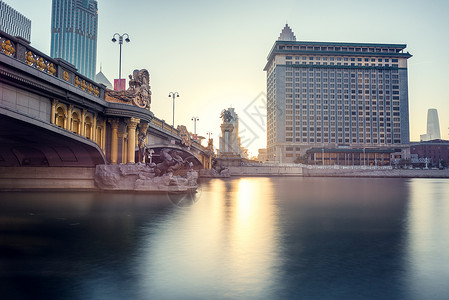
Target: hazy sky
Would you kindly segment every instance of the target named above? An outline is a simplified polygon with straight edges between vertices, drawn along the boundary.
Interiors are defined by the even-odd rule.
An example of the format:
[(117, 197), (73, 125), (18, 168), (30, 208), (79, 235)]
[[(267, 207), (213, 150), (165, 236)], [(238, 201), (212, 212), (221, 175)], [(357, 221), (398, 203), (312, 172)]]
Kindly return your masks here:
[[(135, 69), (149, 69), (152, 94), (152, 110), (156, 116), (172, 124), (172, 100), (167, 95), (172, 91), (177, 91), (180, 95), (175, 104), (175, 125), (184, 124), (193, 132), (193, 116), (198, 116), (197, 133), (204, 136), (211, 131), (217, 148), (221, 121), (219, 117), (221, 110), (233, 106), (240, 117), (243, 143), (255, 155), (258, 148), (266, 147), (266, 114), (263, 101), (266, 90), (266, 75), (263, 70), (268, 53), (287, 21), (300, 41), (317, 41), (392, 43), (405, 43), (413, 57), (409, 61), (409, 97), (411, 141), (418, 141), (420, 134), (426, 133), (427, 108), (438, 108), (442, 138), (449, 139), (449, 99), (447, 88), (449, 81), (449, 41), (447, 33), (449, 26), (449, 1), (386, 0), (374, 1), (351, 0), (293, 1), (282, 0), (270, 1), (193, 1), (150, 1), (98, 0), (99, 20), (97, 71), (101, 68), (111, 82), (118, 77), (119, 45), (110, 41), (114, 33), (128, 33), (132, 42), (122, 46), (122, 78), (126, 78)], [(45, 53), (50, 54), (51, 0), (3, 0), (32, 21), (31, 45)]]

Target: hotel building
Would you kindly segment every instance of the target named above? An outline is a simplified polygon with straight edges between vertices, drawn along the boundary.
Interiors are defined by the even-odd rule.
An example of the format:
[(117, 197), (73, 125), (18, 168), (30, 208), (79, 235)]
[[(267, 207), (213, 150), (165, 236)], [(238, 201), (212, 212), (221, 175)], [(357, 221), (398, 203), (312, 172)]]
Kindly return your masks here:
[(51, 34), (51, 56), (55, 58), (62, 58), (76, 66), (80, 73), (93, 80), (95, 76), (96, 66), (97, 43), (98, 21), (97, 1), (93, 0), (52, 0), (52, 7)]
[(21, 14), (4, 2), (0, 0), (0, 30), (5, 32), (13, 36), (19, 36), (23, 38), (29, 42), (31, 38), (31, 20), (27, 18)]
[(313, 147), (332, 148), (396, 148), (409, 143), (409, 124), (407, 60), (411, 55), (404, 51), (406, 44), (389, 44), (297, 41), (290, 27), (286, 25), (269, 53), (264, 70), (267, 74), (267, 153), (269, 161), (292, 162)]

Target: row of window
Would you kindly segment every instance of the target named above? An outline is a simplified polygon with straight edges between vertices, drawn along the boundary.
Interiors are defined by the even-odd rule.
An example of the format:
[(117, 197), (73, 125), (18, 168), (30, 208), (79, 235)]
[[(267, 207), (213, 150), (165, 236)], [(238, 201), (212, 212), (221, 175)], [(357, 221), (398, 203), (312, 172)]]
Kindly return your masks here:
[[(384, 58), (386, 59), (378, 58), (363, 58), (363, 59), (359, 57), (358, 58), (350, 57), (330, 57), (324, 56), (322, 57), (318, 56), (314, 57), (310, 56), (311, 57), (303, 56), (295, 56), (294, 59), (297, 60), (301, 60), (306, 61), (304, 60), (313, 61), (347, 61), (356, 62), (354, 61), (361, 62), (377, 62), (389, 62), (397, 63), (399, 59), (394, 59)], [(288, 60), (293, 60), (293, 56), (286, 56), (285, 59)]]
[(389, 48), (379, 47), (347, 46), (336, 46), (324, 45), (320, 46), (316, 45), (289, 45), (281, 44), (277, 46), (277, 49), (282, 50), (292, 50), (315, 51), (338, 51), (349, 52), (382, 53), (397, 53), (404, 48), (399, 48), (393, 47)]
[(348, 144), (352, 142), (353, 143), (358, 144), (356, 143), (363, 144), (400, 144), (401, 142), (400, 137), (397, 138), (393, 140), (391, 138), (389, 139), (355, 139), (345, 138), (347, 139), (339, 138), (322, 138), (324, 139), (318, 138), (312, 138), (306, 139), (296, 138), (295, 140), (292, 138), (286, 138), (286, 142), (295, 142), (293, 141), (300, 143), (346, 143)]

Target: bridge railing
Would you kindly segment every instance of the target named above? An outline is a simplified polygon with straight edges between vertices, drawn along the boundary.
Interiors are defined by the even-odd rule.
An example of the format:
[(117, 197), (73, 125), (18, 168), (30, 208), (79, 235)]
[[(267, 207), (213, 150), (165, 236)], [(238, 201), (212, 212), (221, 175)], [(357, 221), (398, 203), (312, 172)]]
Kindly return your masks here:
[[(164, 131), (172, 133), (173, 135), (180, 136), (180, 133), (178, 129), (174, 128), (170, 125), (165, 122), (165, 121), (158, 118), (154, 116), (151, 122), (156, 126)], [(195, 140), (192, 140), (192, 144), (199, 149), (200, 149), (205, 152), (208, 151), (208, 148), (201, 145), (201, 143)]]
[(53, 77), (58, 78), (75, 87), (95, 97), (104, 99), (104, 94), (105, 86), (97, 83), (84, 76), (78, 72), (75, 66), (64, 60), (59, 58), (56, 59), (49, 56), (30, 46), (30, 42), (18, 36), (14, 37), (0, 30), (0, 54), (11, 57), (27, 65), (31, 68), (36, 69)]

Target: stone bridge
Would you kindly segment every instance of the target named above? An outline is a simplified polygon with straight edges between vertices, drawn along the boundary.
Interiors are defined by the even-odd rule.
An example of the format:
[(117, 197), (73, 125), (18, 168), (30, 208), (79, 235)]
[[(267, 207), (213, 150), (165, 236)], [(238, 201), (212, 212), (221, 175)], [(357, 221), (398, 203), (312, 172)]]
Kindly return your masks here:
[(188, 155), (195, 157), (197, 167), (210, 168), (214, 147), (205, 147), (191, 137), (184, 126), (173, 128), (155, 116), (150, 109), (150, 101), (146, 107), (137, 103), (124, 101), (117, 98), (103, 85), (95, 82), (77, 72), (76, 67), (61, 59), (54, 59), (44, 54), (19, 37), (14, 37), (0, 31), (0, 179), (15, 168), (29, 167), (40, 168), (64, 167), (93, 168), (99, 164), (135, 163), (139, 161), (139, 145), (153, 150), (156, 157), (158, 150), (164, 147), (171, 147), (183, 151)]

